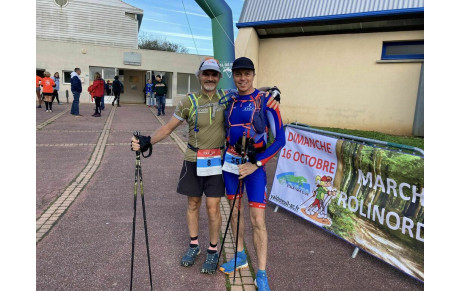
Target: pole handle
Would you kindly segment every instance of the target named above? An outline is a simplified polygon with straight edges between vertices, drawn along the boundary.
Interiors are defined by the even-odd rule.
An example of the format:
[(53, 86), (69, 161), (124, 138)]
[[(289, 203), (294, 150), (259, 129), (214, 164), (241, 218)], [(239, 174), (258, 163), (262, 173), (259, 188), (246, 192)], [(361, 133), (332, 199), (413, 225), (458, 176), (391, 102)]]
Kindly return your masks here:
[(241, 152), (242, 150), (241, 154), (244, 159), (246, 156), (246, 132), (243, 132), (242, 143), (242, 147)]
[[(133, 135), (139, 142), (140, 131), (135, 131), (134, 130)], [(140, 150), (136, 151), (136, 156), (139, 156), (140, 154)]]

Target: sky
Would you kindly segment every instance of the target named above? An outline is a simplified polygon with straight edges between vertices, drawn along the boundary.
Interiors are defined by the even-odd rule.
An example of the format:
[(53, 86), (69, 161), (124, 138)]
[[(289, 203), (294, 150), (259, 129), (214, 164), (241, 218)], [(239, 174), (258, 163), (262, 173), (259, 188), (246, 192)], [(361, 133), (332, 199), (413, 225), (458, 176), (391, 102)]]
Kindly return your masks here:
[[(211, 19), (207, 15), (194, 0), (171, 0), (167, 1), (161, 0), (124, 0), (122, 1), (143, 10), (143, 17), (139, 33), (147, 33), (153, 37), (180, 44), (187, 48), (189, 53), (203, 55), (213, 55)], [(234, 25), (234, 38), (236, 39), (238, 30), (235, 26), (239, 19), (244, 2), (244, 0), (226, 0), (226, 2), (232, 10), (233, 21)]]

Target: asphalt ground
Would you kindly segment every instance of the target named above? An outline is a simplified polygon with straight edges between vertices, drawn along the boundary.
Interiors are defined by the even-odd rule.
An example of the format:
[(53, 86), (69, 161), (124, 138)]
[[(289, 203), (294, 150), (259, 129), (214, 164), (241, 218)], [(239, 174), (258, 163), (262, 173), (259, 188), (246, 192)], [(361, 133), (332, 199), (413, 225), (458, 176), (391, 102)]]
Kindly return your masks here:
[[(100, 118), (91, 117), (94, 105), (80, 104), (81, 117), (70, 116), (69, 105), (53, 105), (53, 113), (46, 113), (44, 107), (36, 111), (36, 165), (37, 169), (36, 192), (37, 241), (36, 248), (36, 290), (129, 290), (130, 274), (135, 154), (130, 149), (129, 141), (135, 129), (149, 135), (171, 117), (174, 109), (168, 106), (165, 116), (157, 117), (155, 111), (143, 105), (124, 105), (114, 108), (108, 103)], [(269, 238), (267, 271), (271, 290), (423, 290), (424, 284), (362, 251), (352, 259), (353, 246), (281, 208), (274, 213), (275, 205), (269, 202), (265, 211)], [(189, 237), (185, 218), (186, 198), (175, 192), (183, 159), (181, 148), (173, 138), (168, 138), (154, 146), (151, 158), (141, 159), (154, 290), (227, 290), (226, 276), (220, 272), (214, 275), (200, 274), (200, 268), (205, 258), (205, 251), (209, 242), (205, 205), (201, 205), (199, 239), (203, 251), (194, 266), (186, 268), (180, 266), (180, 259), (188, 247)], [(134, 278), (133, 290), (149, 290), (149, 282), (142, 213), (141, 197), (138, 197), (137, 208)], [(257, 260), (254, 248), (248, 211), (245, 211), (246, 230), (245, 241), (253, 270), (257, 270)], [(242, 277), (241, 283), (229, 288), (232, 290), (255, 290), (250, 278)], [(267, 164), (269, 194), (276, 166), (276, 158)], [(187, 140), (186, 125), (182, 125), (174, 133), (183, 142)], [(227, 221), (223, 218), (224, 228)]]

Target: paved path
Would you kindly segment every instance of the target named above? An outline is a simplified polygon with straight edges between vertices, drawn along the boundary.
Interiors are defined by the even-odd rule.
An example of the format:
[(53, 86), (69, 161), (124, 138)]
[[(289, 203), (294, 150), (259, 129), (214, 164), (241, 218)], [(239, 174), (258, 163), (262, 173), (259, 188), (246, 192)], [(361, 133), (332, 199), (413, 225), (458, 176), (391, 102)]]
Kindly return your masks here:
[[(166, 116), (156, 117), (156, 111), (141, 105), (106, 106), (101, 118), (91, 117), (94, 105), (80, 104), (82, 117), (77, 118), (70, 115), (68, 105), (55, 105), (51, 114), (37, 108), (37, 199), (36, 210), (37, 224), (36, 280), (37, 290), (129, 290), (135, 154), (128, 148), (133, 129), (150, 134), (172, 116), (173, 108), (167, 108)], [(274, 205), (269, 204), (266, 213), (269, 236), (269, 257), (268, 272), (272, 290), (423, 290), (422, 284), (369, 255), (361, 252), (355, 260), (350, 257), (354, 247), (286, 211), (273, 212)], [(237, 284), (227, 289), (227, 277), (221, 273), (212, 276), (200, 274), (199, 269), (205, 258), (204, 251), (208, 243), (206, 211), (203, 203), (201, 208), (199, 236), (203, 251), (195, 266), (184, 268), (179, 265), (180, 258), (187, 247), (188, 237), (185, 219), (186, 199), (175, 191), (183, 157), (184, 146), (187, 139), (186, 126), (182, 125), (171, 136), (155, 146), (151, 157), (142, 161), (150, 250), (153, 267), (154, 290), (255, 290), (251, 270), (247, 269), (238, 274)], [(134, 290), (148, 290), (149, 283), (140, 197), (138, 198), (136, 233)], [(245, 239), (253, 270), (257, 270), (256, 257), (252, 242), (248, 211), (245, 215), (247, 234)], [(229, 211), (229, 203), (222, 199), (223, 231)], [(267, 167), (269, 182), (273, 180), (276, 161), (271, 161)], [(224, 248), (229, 258), (232, 254), (232, 236)]]

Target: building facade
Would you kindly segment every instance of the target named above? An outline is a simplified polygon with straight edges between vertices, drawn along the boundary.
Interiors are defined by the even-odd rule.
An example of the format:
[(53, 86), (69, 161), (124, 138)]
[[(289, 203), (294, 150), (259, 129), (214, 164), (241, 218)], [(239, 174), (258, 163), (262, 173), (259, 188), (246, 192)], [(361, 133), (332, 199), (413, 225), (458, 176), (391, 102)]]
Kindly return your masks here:
[(266, 0), (246, 0), (237, 26), (239, 30), (236, 42), (236, 55), (249, 57), (254, 60), (256, 67), (256, 84), (278, 84), (283, 94), (281, 106), (285, 123), (298, 122), (314, 126), (372, 130), (393, 134), (423, 136), (423, 70), (424, 12), (423, 1), (389, 0), (352, 0), (348, 1), (332, 0), (288, 0), (284, 1)]
[(119, 0), (36, 0), (36, 70), (39, 75), (48, 70), (52, 74), (59, 72), (61, 78), (60, 95), (63, 101), (68, 95), (71, 103), (73, 97), (70, 91), (70, 73), (78, 66), (82, 72), (81, 77), (83, 90), (80, 102), (91, 102), (91, 98), (86, 90), (93, 80), (94, 73), (99, 72), (106, 81), (113, 81), (114, 75), (119, 75), (124, 85), (124, 92), (121, 96), (121, 103), (144, 103), (144, 87), (147, 80), (154, 79), (154, 75), (161, 74), (168, 87), (167, 106), (174, 106), (188, 92), (200, 90), (200, 86), (194, 74), (205, 56), (159, 51), (138, 49), (138, 33), (142, 19), (143, 11)]

